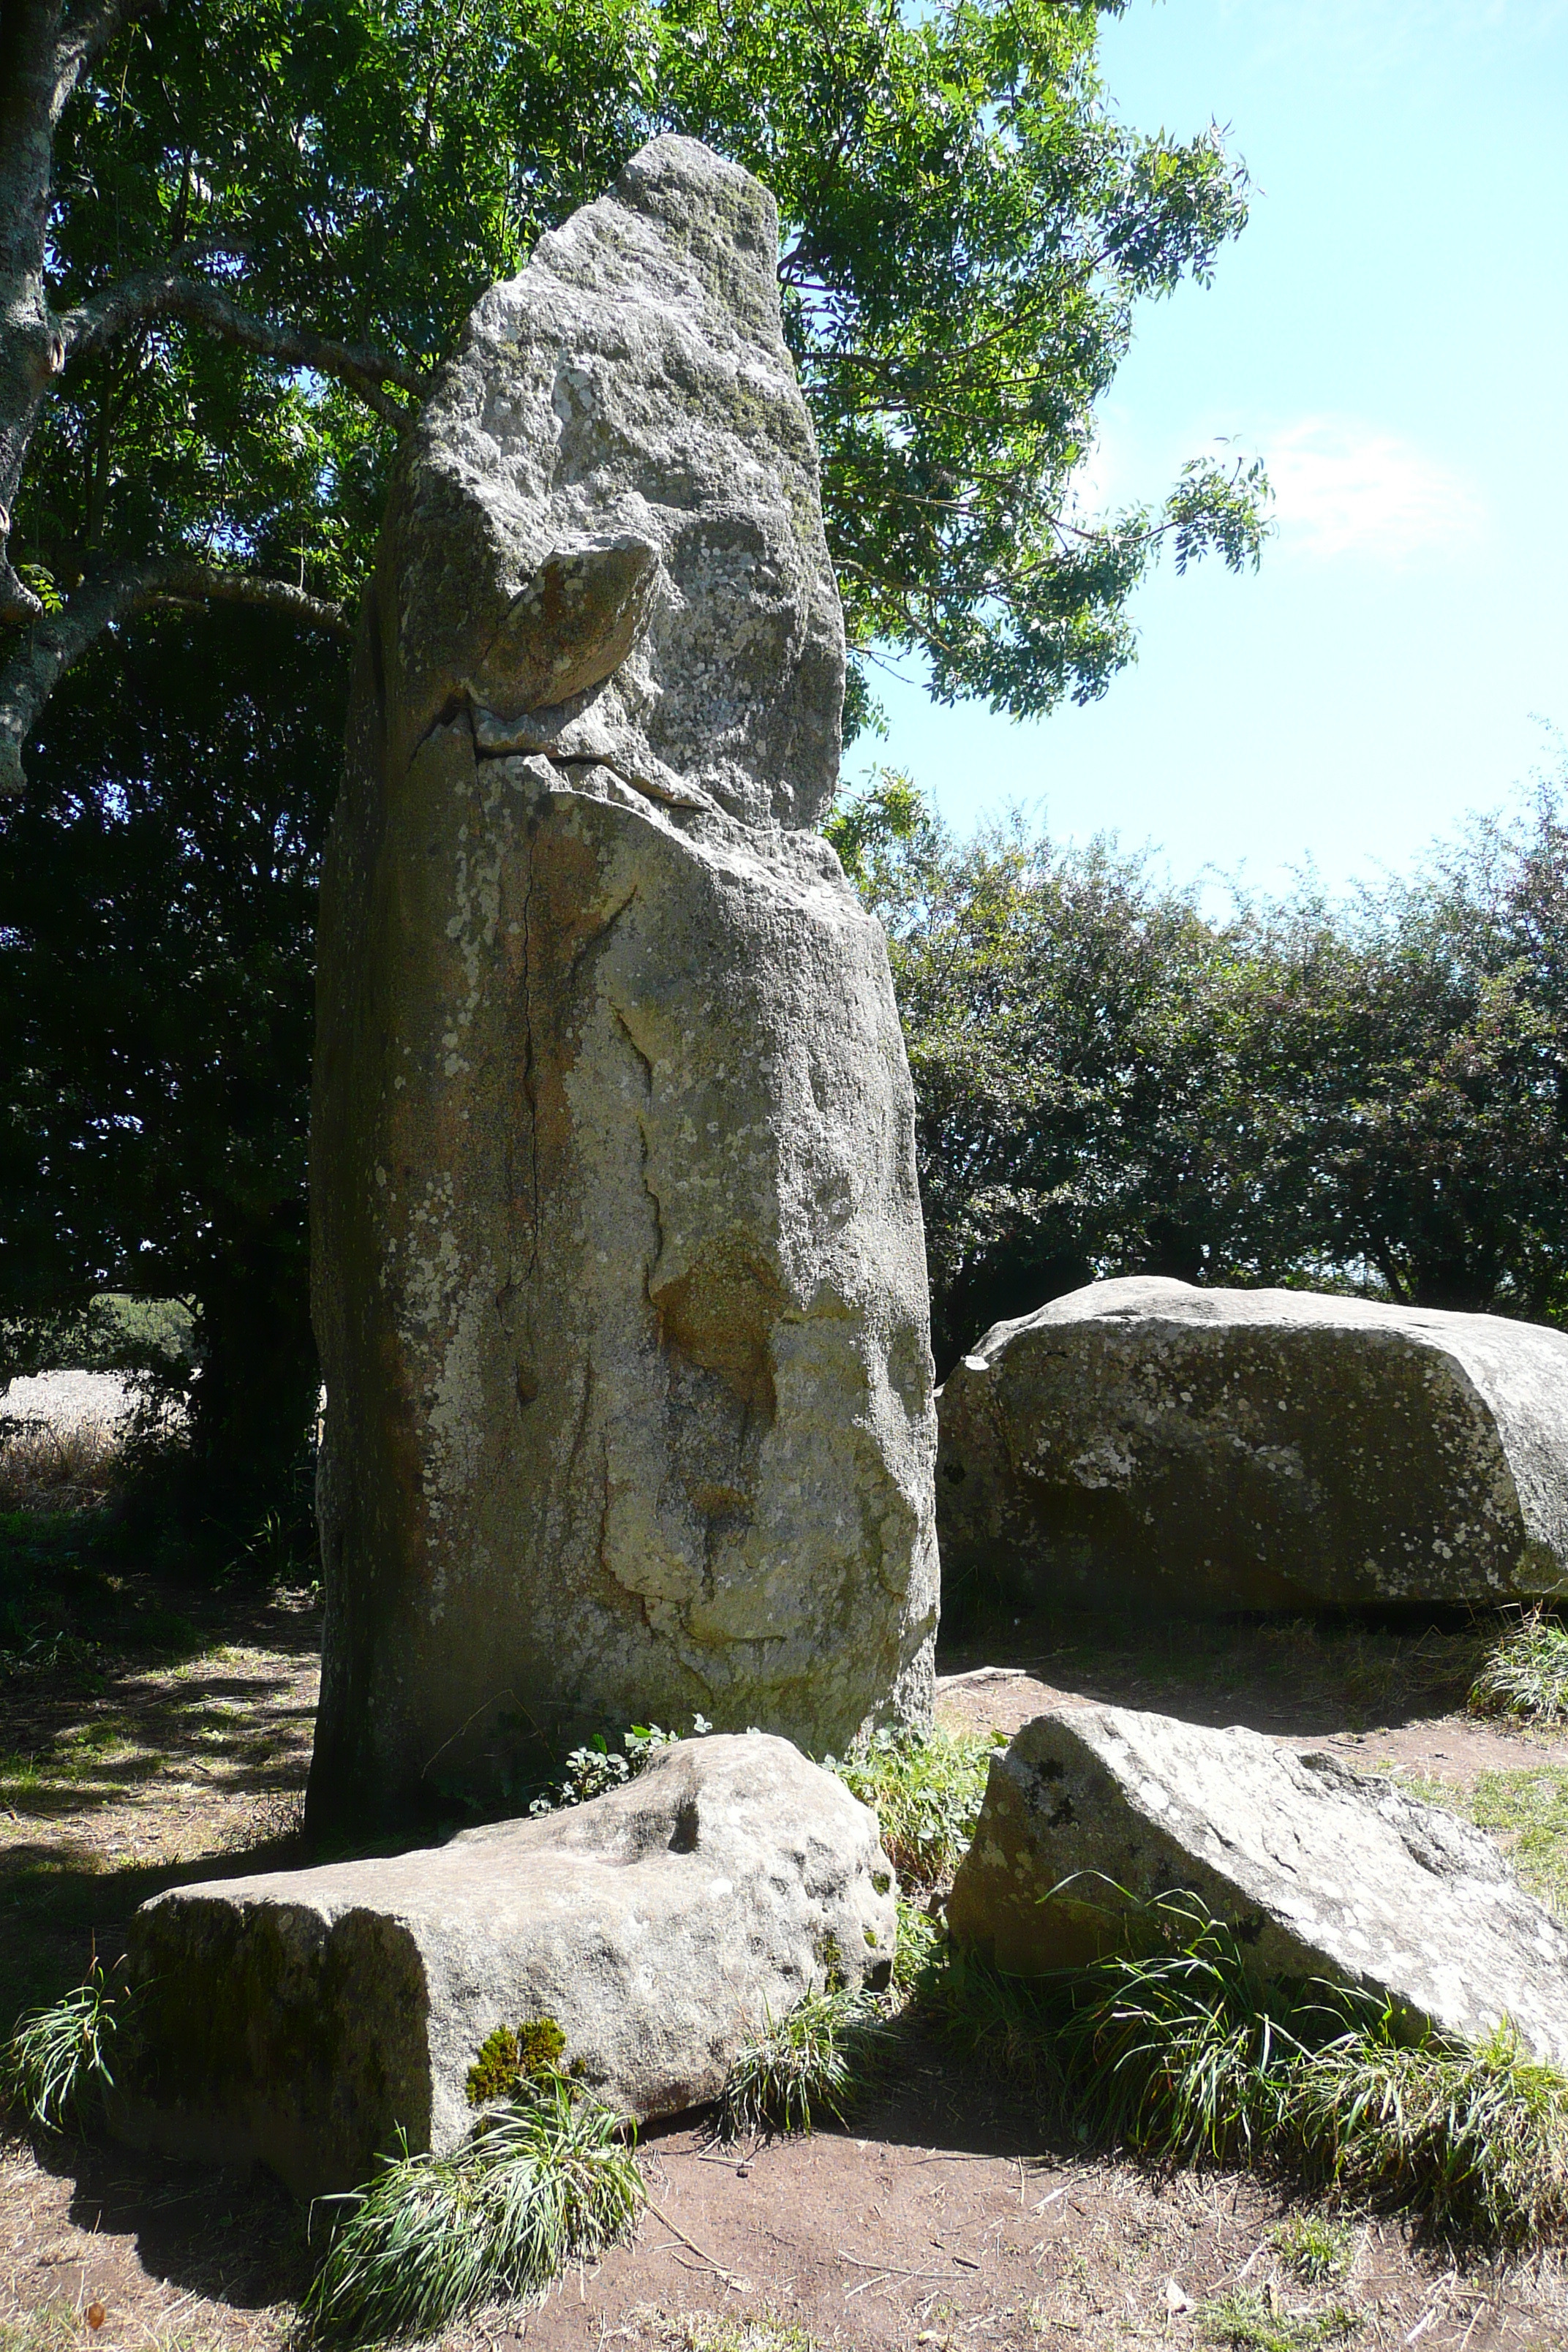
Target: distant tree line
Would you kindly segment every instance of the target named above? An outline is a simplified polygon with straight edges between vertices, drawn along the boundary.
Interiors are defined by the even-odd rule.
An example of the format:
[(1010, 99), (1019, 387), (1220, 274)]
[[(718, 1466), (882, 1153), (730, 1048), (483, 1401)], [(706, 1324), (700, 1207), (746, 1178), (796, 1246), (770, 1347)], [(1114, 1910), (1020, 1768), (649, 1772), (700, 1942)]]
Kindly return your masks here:
[(1015, 821), (956, 840), (904, 779), (887, 772), (837, 810), (830, 829), (851, 877), (887, 928), (917, 1093), (919, 1153), (940, 1372), (987, 1327), (1090, 1279), (1139, 1271), (1204, 1282), (1349, 1287), (1394, 1301), (1554, 1321), (1568, 1311), (1568, 771), (1518, 818), (1480, 818), (1413, 873), (1334, 901), (1308, 887), (1279, 901), (1241, 898), (1218, 919), (1109, 839), (1065, 849)]

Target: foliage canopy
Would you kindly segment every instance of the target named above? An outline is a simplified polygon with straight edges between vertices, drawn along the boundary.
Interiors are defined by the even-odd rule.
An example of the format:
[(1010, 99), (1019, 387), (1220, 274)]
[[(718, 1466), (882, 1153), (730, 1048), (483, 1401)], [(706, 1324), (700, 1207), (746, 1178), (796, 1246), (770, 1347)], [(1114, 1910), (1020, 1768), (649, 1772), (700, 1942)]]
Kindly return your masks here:
[[(1184, 142), (1116, 123), (1094, 69), (1100, 0), (764, 0), (740, 15), (705, 0), (106, 0), (107, 36), (71, 76), (54, 151), (24, 106), (0, 112), (0, 211), (47, 222), (36, 251), (12, 238), (0, 353), (0, 508), (14, 508), (12, 601), (0, 580), (0, 732), (14, 755), (62, 673), (100, 630), (167, 594), (279, 603), (312, 626), (342, 631), (366, 565), (396, 431), (483, 287), (517, 268), (539, 233), (600, 192), (645, 138), (670, 128), (700, 136), (762, 174), (780, 199), (785, 322), (819, 433), (829, 534), (855, 645), (919, 649), (941, 698), (980, 695), (1019, 713), (1098, 694), (1132, 649), (1125, 599), (1164, 537), (1182, 564), (1210, 548), (1238, 566), (1259, 550), (1262, 475), (1195, 460), (1163, 506), (1096, 519), (1079, 509), (1073, 485), (1139, 300), (1204, 276), (1245, 220), (1245, 178), (1211, 129)], [(17, 0), (19, 43), (37, 49), (40, 91), (85, 37), (57, 0)]]

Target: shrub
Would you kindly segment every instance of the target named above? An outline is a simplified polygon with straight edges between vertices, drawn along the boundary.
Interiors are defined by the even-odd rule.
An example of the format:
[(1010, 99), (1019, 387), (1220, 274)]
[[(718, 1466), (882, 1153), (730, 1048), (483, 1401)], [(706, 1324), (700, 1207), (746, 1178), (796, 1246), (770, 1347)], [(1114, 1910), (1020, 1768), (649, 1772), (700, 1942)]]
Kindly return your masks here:
[[(532, 1799), (528, 1809), (531, 1815), (540, 1816), (586, 1802), (638, 1777), (658, 1749), (679, 1741), (685, 1735), (655, 1726), (633, 1727), (622, 1736), (619, 1751), (612, 1750), (604, 1733), (567, 1755), (563, 1780)], [(693, 1716), (691, 1738), (710, 1734), (713, 1726), (699, 1714)]]
[(592, 2256), (630, 2233), (646, 2193), (634, 2152), (614, 2112), (554, 2076), (479, 2124), (468, 2142), (447, 2158), (401, 2151), (365, 2189), (327, 2201), (345, 2208), (303, 2306), (308, 2316), (330, 2337), (379, 2339), (430, 2336), (485, 2304), (539, 2301), (570, 2260)]

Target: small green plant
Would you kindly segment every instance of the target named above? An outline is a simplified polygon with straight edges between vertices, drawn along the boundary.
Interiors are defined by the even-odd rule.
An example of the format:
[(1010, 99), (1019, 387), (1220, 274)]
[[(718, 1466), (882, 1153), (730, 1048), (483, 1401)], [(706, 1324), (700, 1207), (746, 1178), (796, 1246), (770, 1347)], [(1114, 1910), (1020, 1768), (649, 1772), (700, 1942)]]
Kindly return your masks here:
[(842, 1759), (825, 1759), (858, 1798), (878, 1813), (884, 1846), (903, 1886), (929, 1891), (947, 1884), (974, 1833), (995, 1738), (934, 1728), (928, 1731), (879, 1730)]
[(477, 2060), (467, 2078), (467, 2094), (469, 2105), (479, 2106), (511, 2094), (529, 2082), (562, 2073), (561, 2061), (566, 2047), (566, 2037), (555, 2019), (545, 2016), (523, 2021), (515, 2032), (503, 2022), (481, 2044)]
[(1287, 2311), (1268, 2288), (1259, 2290), (1235, 2289), (1205, 2301), (1199, 2310), (1199, 2336), (1208, 2344), (1236, 2347), (1236, 2352), (1309, 2352), (1344, 2342), (1363, 2326), (1362, 2315), (1339, 2304), (1321, 2311)]
[(85, 2128), (95, 2119), (106, 2091), (115, 2087), (111, 2056), (132, 2004), (125, 1987), (110, 1979), (96, 1958), (86, 1980), (54, 2003), (27, 2012), (18, 2021), (0, 2060), (0, 2083), (7, 2109), (29, 2127), (53, 2131)]
[(598, 1733), (589, 1744), (568, 1753), (563, 1780), (552, 1788), (534, 1797), (527, 1809), (531, 1815), (541, 1816), (588, 1801), (638, 1777), (657, 1750), (688, 1737), (701, 1737), (711, 1733), (713, 1726), (700, 1714), (696, 1714), (689, 1736), (665, 1730), (657, 1725), (631, 1727), (622, 1737), (619, 1751), (611, 1748), (605, 1735)]
[(448, 2157), (400, 2152), (365, 2189), (323, 2202), (342, 2207), (324, 2261), (305, 2297), (304, 2311), (325, 2336), (341, 2339), (416, 2338), (433, 2335), (484, 2304), (538, 2301), (571, 2260), (593, 2256), (630, 2235), (646, 2193), (632, 2146), (615, 2113), (552, 2075), (529, 2095), (487, 2116), (462, 2147)]
[(1568, 1722), (1568, 1627), (1540, 1605), (1520, 1612), (1516, 1622), (1489, 1654), (1471, 1689), (1469, 1705), (1476, 1713), (1507, 1716), (1548, 1726)]
[(891, 1971), (891, 1986), (894, 1995), (904, 2001), (917, 1996), (926, 1986), (937, 1966), (942, 1942), (942, 1930), (929, 1914), (900, 1895), (897, 1899), (897, 1938)]
[(809, 1992), (785, 2016), (776, 2019), (765, 2012), (763, 2029), (747, 2042), (730, 2067), (720, 2099), (715, 2135), (725, 2141), (767, 2130), (808, 2133), (823, 2114), (842, 2122), (847, 2107), (873, 2083), (889, 2055), (889, 2026), (874, 1999), (857, 1987)]
[(1345, 2225), (1324, 2215), (1302, 2212), (1292, 2214), (1270, 2232), (1269, 2242), (1280, 2258), (1305, 2284), (1319, 2284), (1342, 2276), (1350, 2269), (1354, 2251), (1353, 2234)]

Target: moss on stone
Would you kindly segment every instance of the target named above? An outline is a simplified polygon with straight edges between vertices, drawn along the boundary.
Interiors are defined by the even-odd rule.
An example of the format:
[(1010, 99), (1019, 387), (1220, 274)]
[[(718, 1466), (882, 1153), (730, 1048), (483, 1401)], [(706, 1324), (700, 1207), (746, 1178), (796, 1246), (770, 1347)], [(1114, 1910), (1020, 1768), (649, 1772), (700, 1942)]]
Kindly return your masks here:
[[(486, 2038), (467, 2077), (467, 2094), (470, 2105), (479, 2106), (512, 2094), (524, 2084), (561, 2074), (567, 2038), (554, 2018), (543, 2016), (521, 2021), (515, 2032), (503, 2022)], [(582, 2070), (579, 2060), (566, 2072), (574, 2075)]]

